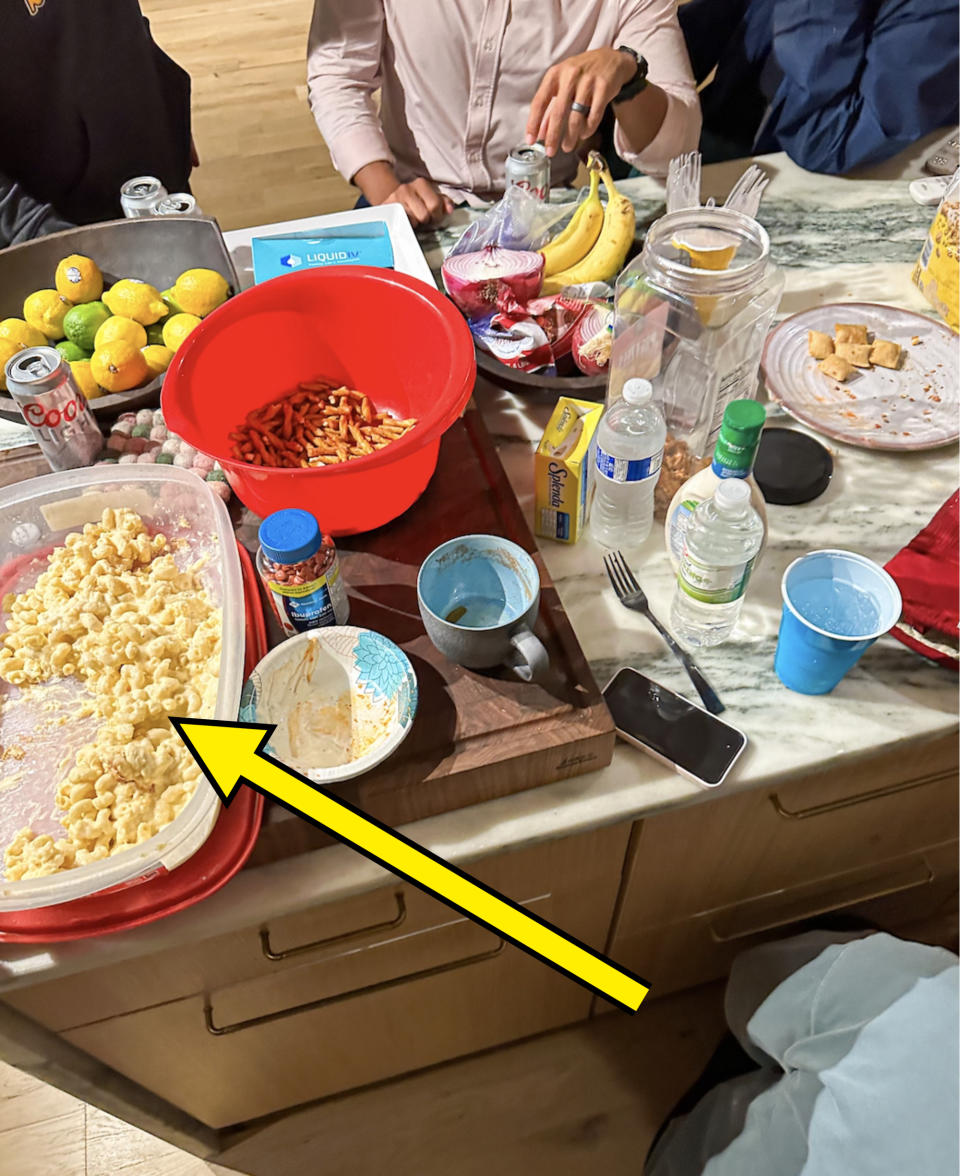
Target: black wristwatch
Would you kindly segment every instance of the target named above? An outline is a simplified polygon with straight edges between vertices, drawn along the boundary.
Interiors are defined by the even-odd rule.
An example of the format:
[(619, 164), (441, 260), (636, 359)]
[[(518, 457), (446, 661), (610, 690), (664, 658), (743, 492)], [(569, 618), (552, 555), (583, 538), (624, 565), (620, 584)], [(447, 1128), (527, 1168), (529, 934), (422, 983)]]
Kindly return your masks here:
[(633, 98), (644, 90), (648, 83), (648, 64), (645, 58), (630, 47), (623, 45), (618, 45), (617, 51), (631, 56), (636, 63), (636, 70), (633, 76), (620, 90), (611, 101), (615, 105)]

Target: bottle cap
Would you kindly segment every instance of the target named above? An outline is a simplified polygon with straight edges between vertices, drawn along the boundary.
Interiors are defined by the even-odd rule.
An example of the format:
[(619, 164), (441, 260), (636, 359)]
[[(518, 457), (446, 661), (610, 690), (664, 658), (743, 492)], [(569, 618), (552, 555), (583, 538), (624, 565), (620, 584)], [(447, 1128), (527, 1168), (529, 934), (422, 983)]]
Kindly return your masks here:
[(749, 503), (751, 495), (750, 488), (744, 480), (734, 478), (722, 481), (717, 487), (713, 496), (714, 505), (722, 512), (738, 513)]
[(742, 399), (733, 401), (727, 405), (723, 416), (720, 433), (716, 444), (712, 466), (714, 473), (723, 478), (740, 478), (748, 476), (753, 465), (766, 417), (765, 408), (754, 400)]
[(833, 460), (829, 451), (815, 439), (795, 429), (773, 428), (764, 431), (754, 467), (754, 476), (767, 502), (780, 505), (798, 505), (815, 499), (826, 490), (830, 483), (833, 471)]
[(291, 508), (274, 512), (261, 523), (258, 534), (264, 556), (273, 563), (295, 564), (311, 557), (320, 549), (323, 539), (319, 526), (313, 515), (303, 509)]
[(653, 387), (650, 381), (640, 378), (630, 378), (624, 384), (622, 390), (624, 400), (629, 404), (635, 406), (640, 406), (650, 401), (653, 395)]

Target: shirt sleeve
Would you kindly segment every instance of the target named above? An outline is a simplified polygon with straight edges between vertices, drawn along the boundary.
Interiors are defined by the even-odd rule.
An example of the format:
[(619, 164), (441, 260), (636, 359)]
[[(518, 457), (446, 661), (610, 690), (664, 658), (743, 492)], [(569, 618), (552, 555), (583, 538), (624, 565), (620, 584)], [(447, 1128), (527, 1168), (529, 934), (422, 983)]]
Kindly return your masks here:
[(617, 121), (615, 128), (614, 146), (621, 158), (649, 176), (665, 176), (672, 157), (697, 148), (701, 126), (700, 105), (688, 55), (678, 21), (676, 0), (635, 0), (624, 5), (617, 43), (626, 45), (640, 53), (648, 62), (648, 79), (666, 92), (668, 104), (663, 123), (653, 140), (640, 152), (633, 152)]
[(381, 0), (315, 0), (308, 47), (308, 96), (313, 115), (338, 171), (349, 181), (365, 165), (381, 159), (393, 163), (394, 159), (386, 140), (373, 95), (380, 86), (380, 62), (384, 28), (384, 14)]
[(957, 120), (957, 71), (956, 6), (949, 7), (936, 0), (897, 0), (884, 6), (874, 24), (861, 0), (837, 0), (825, 7), (816, 0), (777, 0), (774, 12), (774, 57), (783, 77), (772, 100), (769, 124), (780, 146), (797, 164), (811, 171), (835, 174), (892, 156), (929, 131)]
[(43, 203), (28, 195), (20, 185), (0, 172), (0, 248), (73, 227), (72, 223), (60, 217), (49, 204)]

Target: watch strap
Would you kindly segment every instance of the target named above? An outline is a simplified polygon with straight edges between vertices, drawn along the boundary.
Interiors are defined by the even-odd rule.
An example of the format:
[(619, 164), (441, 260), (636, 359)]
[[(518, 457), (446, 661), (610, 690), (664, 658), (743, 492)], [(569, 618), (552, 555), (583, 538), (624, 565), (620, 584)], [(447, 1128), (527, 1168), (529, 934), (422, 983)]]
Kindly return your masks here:
[(645, 58), (629, 46), (619, 45), (616, 51), (628, 54), (635, 60), (637, 68), (633, 76), (620, 90), (612, 100), (613, 105), (635, 97), (645, 89), (648, 83), (648, 64)]

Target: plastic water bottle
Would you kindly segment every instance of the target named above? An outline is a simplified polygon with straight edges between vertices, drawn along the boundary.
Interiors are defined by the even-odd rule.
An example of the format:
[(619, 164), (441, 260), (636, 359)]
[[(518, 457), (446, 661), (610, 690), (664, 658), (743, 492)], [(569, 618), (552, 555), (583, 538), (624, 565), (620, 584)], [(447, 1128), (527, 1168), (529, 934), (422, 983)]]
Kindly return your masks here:
[(757, 511), (751, 506), (751, 487), (740, 478), (721, 481), (713, 495), (698, 506), (688, 521), (671, 617), (672, 627), (676, 636), (690, 645), (706, 646), (720, 644), (731, 634), (743, 605), (744, 596), (755, 559), (763, 543), (764, 525)]
[(597, 429), (594, 468), (595, 492), (591, 509), (590, 524), (592, 534), (600, 544), (612, 548), (641, 544), (651, 532), (654, 507), (654, 491), (660, 471), (667, 428), (659, 408), (652, 403), (653, 388), (649, 381), (635, 378), (625, 381), (621, 399), (605, 411)]

